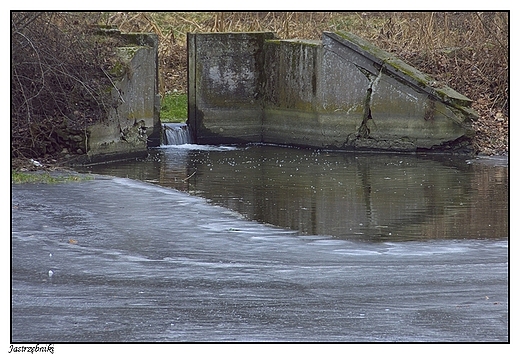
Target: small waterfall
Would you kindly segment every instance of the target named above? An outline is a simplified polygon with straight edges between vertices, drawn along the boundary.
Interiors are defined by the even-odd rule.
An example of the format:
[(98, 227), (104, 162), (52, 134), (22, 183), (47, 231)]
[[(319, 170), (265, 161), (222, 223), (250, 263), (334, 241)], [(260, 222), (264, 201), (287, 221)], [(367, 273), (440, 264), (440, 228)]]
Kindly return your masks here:
[(190, 131), (188, 125), (185, 123), (163, 123), (163, 145), (174, 145), (191, 144), (192, 142)]

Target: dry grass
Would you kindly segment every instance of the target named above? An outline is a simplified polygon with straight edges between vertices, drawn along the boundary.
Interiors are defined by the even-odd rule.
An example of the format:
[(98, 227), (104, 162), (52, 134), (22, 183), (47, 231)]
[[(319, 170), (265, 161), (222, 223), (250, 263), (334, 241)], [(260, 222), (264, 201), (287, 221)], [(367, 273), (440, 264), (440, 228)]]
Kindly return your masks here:
[[(153, 32), (158, 35), (160, 42), (159, 54), (160, 92), (164, 94), (170, 91), (186, 92), (187, 82), (186, 34), (190, 32), (215, 32), (272, 31), (281, 39), (297, 38), (319, 39), (323, 31), (350, 31), (392, 53), (472, 99), (480, 118), (474, 125), (477, 134), (474, 143), (476, 151), (488, 154), (500, 154), (508, 152), (509, 82), (509, 12), (503, 12), (96, 12), (91, 13), (73, 13), (68, 17), (63, 14), (46, 13), (54, 22), (49, 21), (42, 25), (42, 29), (66, 28), (65, 19), (71, 19), (95, 27), (99, 25), (116, 26), (124, 32)], [(78, 47), (67, 45), (64, 50), (56, 50), (56, 58), (71, 52), (67, 49)], [(50, 72), (62, 67), (65, 61), (60, 59), (57, 65), (49, 65)], [(96, 75), (90, 75), (74, 82), (87, 83)], [(62, 107), (57, 104), (56, 109), (44, 113), (52, 117)], [(18, 104), (13, 106), (20, 111), (27, 105)], [(43, 97), (42, 92), (55, 92), (39, 89), (37, 97)], [(87, 108), (72, 112), (85, 115)], [(71, 101), (70, 95), (64, 95), (62, 101)], [(63, 86), (65, 76), (61, 75), (59, 84)], [(85, 121), (97, 115), (81, 117)], [(72, 90), (60, 86), (64, 93)], [(42, 46), (41, 51), (48, 50), (49, 46)], [(61, 31), (67, 35), (76, 31)], [(41, 99), (43, 103), (57, 101)], [(49, 33), (41, 30), (37, 35)], [(22, 94), (22, 103), (27, 101)], [(85, 64), (94, 60), (83, 60)], [(29, 22), (31, 13), (27, 13)], [(54, 58), (52, 54), (45, 58)], [(15, 75), (16, 79), (24, 75)], [(102, 74), (98, 81), (104, 79)], [(46, 84), (53, 83), (47, 79)], [(72, 59), (78, 56), (69, 55)]]
[(80, 154), (86, 152), (85, 139), (87, 126), (103, 119), (113, 101), (109, 91), (110, 80), (103, 70), (111, 68), (109, 64), (114, 50), (120, 43), (111, 38), (98, 43), (93, 35), (97, 28), (91, 25), (92, 17), (81, 13), (25, 12), (12, 12), (11, 20), (11, 157), (33, 157), (60, 153), (65, 148)]
[(144, 13), (104, 13), (105, 24), (114, 25), (125, 31), (148, 31), (157, 33), (160, 39), (161, 93), (174, 90), (185, 91), (187, 87), (186, 60), (186, 32), (216, 32), (273, 31), (281, 39), (297, 38), (319, 39), (323, 31), (347, 31), (352, 32), (393, 53), (407, 62), (472, 99), (481, 119), (474, 124), (477, 135), (474, 142), (475, 150), (487, 154), (500, 154), (508, 152), (509, 82), (509, 12), (163, 12)]
[[(508, 106), (509, 17), (507, 12), (371, 12), (365, 13), (347, 12), (171, 12), (159, 13), (114, 13), (106, 15), (106, 24), (115, 25), (125, 31), (146, 31), (158, 33), (161, 43), (160, 53), (165, 65), (185, 65), (186, 32), (216, 32), (271, 31), (276, 33), (279, 38), (295, 38), (320, 39), (322, 31), (333, 31), (344, 30), (355, 33), (408, 61), (413, 65), (445, 82), (456, 89), (461, 91), (476, 101), (480, 98), (478, 92), (484, 94), (492, 92), (495, 96), (493, 108), (498, 108), (507, 114)], [(164, 89), (173, 89), (174, 83), (165, 83)], [(179, 50), (184, 55), (179, 58)]]

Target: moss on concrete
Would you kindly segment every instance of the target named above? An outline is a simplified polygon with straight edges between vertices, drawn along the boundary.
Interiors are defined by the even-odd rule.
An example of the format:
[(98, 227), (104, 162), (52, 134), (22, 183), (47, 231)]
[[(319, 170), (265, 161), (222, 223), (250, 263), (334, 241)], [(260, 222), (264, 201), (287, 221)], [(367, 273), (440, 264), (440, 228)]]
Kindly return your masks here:
[(402, 77), (397, 76), (400, 72), (410, 79), (408, 84), (413, 84), (433, 95), (444, 102), (454, 106), (455, 108), (470, 107), (472, 103), (472, 100), (459, 93), (448, 86), (438, 83), (430, 76), (422, 72), (389, 53), (373, 45), (369, 42), (351, 33), (340, 31), (335, 33), (340, 37), (354, 44), (364, 51), (384, 64), (383, 69), (388, 74), (401, 81), (403, 81)]
[[(260, 139), (264, 142), (308, 146), (383, 150), (412, 151), (419, 148), (429, 149), (434, 145), (442, 145), (446, 141), (468, 136), (468, 116), (472, 116), (471, 100), (448, 87), (436, 83), (432, 78), (366, 41), (354, 35), (341, 32), (326, 35), (338, 43), (331, 42), (324, 36), (326, 47), (323, 52), (317, 48), (325, 43), (318, 41), (266, 39), (258, 51), (254, 50), (255, 59), (246, 59), (251, 47), (235, 53), (231, 57), (258, 61), (259, 65), (243, 68), (241, 61), (230, 63), (228, 54), (219, 56), (218, 51), (214, 53), (215, 44), (208, 39), (203, 46), (197, 45), (202, 61), (191, 65), (196, 77), (197, 103), (196, 130), (204, 140), (215, 142), (249, 138), (253, 130), (259, 128), (261, 132)], [(252, 91), (242, 97), (242, 91), (227, 89), (228, 82), (222, 78), (240, 76), (244, 70), (259, 70), (263, 71), (250, 83)], [(321, 66), (322, 53), (328, 53), (328, 49), (338, 56), (327, 57), (326, 70), (353, 70), (354, 74), (339, 76), (323, 74)], [(337, 83), (329, 96), (323, 97), (316, 93), (316, 88), (332, 84)], [(209, 60), (215, 56), (226, 59), (220, 72), (215, 70), (218, 60)], [(257, 114), (245, 116), (242, 111), (256, 112), (256, 108), (261, 116), (260, 121)], [(209, 67), (215, 74), (214, 82), (208, 80)], [(349, 64), (354, 64), (367, 78), (368, 82)], [(250, 93), (257, 90), (253, 100)], [(377, 72), (372, 72), (371, 65), (375, 67)]]

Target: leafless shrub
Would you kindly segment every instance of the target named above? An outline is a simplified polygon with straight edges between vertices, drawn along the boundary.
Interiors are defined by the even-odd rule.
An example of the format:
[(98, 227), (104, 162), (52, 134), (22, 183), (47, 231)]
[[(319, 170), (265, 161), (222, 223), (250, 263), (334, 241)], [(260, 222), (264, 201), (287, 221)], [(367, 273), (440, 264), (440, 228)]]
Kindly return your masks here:
[(403, 59), (414, 66), (472, 99), (480, 118), (474, 125), (477, 132), (475, 143), (476, 150), (490, 153), (507, 151), (509, 104), (509, 12), (160, 12), (60, 13), (12, 12), (12, 72), (11, 76), (12, 104), (12, 156), (34, 156), (59, 150), (60, 140), (56, 135), (57, 126), (81, 128), (103, 117), (110, 102), (106, 89), (110, 84), (102, 69), (109, 73), (111, 64), (111, 52), (116, 44), (107, 39), (102, 43), (92, 40), (92, 31), (99, 25), (115, 26), (125, 32), (155, 32), (159, 38), (159, 54), (160, 90), (162, 94), (172, 90), (187, 91), (186, 33), (191, 32), (212, 32), (273, 31), (280, 38), (320, 39), (322, 32), (343, 30), (355, 33)]
[(57, 153), (73, 142), (67, 140), (71, 134), (84, 132), (86, 126), (104, 118), (110, 103), (109, 80), (101, 69), (110, 66), (110, 51), (114, 49), (106, 43), (98, 43), (92, 35), (95, 29), (92, 25), (92, 15), (77, 13), (35, 12), (12, 12), (11, 21), (11, 61), (12, 65), (11, 78), (11, 113), (12, 157), (31, 157)]

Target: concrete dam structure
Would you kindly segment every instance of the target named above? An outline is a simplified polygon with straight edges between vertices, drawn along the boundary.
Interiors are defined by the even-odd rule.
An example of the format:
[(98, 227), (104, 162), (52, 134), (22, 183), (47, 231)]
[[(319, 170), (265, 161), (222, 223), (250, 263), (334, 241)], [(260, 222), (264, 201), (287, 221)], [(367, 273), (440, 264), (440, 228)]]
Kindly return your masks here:
[(471, 152), (471, 137), (475, 135), (470, 122), (478, 117), (471, 107), (472, 101), (454, 90), (437, 82), (427, 75), (353, 34), (342, 32), (324, 32), (321, 40), (278, 40), (272, 32), (249, 32), (245, 33), (210, 33), (188, 34), (188, 65), (189, 93), (188, 124), (191, 128), (196, 142), (200, 144), (245, 143), (267, 143), (318, 148), (354, 150), (419, 151), (452, 151)]
[(158, 90), (158, 40), (157, 35), (144, 33), (121, 33), (118, 29), (100, 29), (99, 35), (101, 39), (110, 37), (119, 38), (120, 46), (116, 47), (117, 61), (112, 72), (106, 73), (110, 78), (113, 86), (106, 89), (111, 91), (113, 103), (107, 110), (107, 119), (88, 127), (86, 142), (87, 148), (86, 155), (71, 161), (72, 164), (87, 164), (136, 157), (147, 156), (149, 147), (159, 146), (161, 138), (160, 109), (160, 96)]

